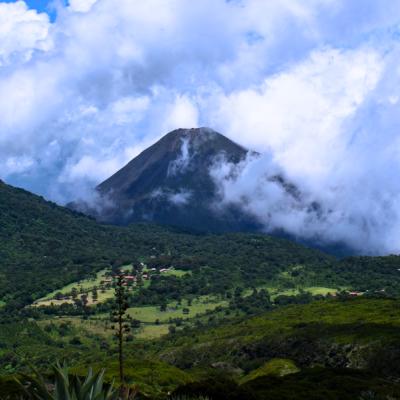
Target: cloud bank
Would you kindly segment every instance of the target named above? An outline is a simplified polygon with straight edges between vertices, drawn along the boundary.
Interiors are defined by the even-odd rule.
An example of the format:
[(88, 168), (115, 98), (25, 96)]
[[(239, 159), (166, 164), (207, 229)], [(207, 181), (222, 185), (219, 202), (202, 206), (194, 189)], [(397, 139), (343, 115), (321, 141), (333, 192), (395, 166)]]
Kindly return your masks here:
[[(261, 158), (248, 160), (232, 175), (228, 164), (213, 171), (225, 202), (239, 204), (265, 224), (266, 229), (283, 228), (295, 235), (329, 241), (344, 240), (365, 253), (400, 252), (400, 164), (399, 106), (400, 94), (399, 42), (400, 2), (387, 0), (278, 0), (274, 1), (252, 0), (71, 0), (67, 6), (58, 5), (57, 19), (51, 23), (47, 15), (28, 8), (23, 1), (0, 4), (0, 177), (12, 184), (24, 187), (62, 204), (83, 195), (168, 131), (181, 127), (210, 126), (248, 148), (263, 153)], [(269, 178), (273, 171), (278, 171), (302, 190), (303, 199), (295, 199), (281, 191)], [(309, 207), (312, 203), (318, 204), (317, 210)]]

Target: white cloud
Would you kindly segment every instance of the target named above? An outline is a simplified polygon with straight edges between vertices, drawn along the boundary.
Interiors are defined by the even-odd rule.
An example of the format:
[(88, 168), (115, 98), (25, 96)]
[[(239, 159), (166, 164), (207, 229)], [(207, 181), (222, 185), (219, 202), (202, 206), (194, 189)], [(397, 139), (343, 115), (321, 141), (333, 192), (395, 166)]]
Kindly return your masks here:
[(111, 160), (97, 159), (93, 157), (89, 156), (84, 156), (78, 161), (74, 163), (71, 167), (66, 169), (65, 174), (60, 175), (60, 182), (71, 182), (78, 181), (82, 179), (86, 179), (90, 181), (100, 181), (105, 179), (109, 177), (119, 166), (115, 160)]
[(149, 106), (150, 101), (148, 96), (134, 98), (136, 97), (124, 97), (119, 99), (111, 104), (111, 109), (113, 114), (113, 118), (116, 124), (122, 125), (135, 123), (139, 122), (140, 118)]
[(366, 97), (376, 87), (382, 72), (383, 64), (380, 54), (369, 48), (350, 51), (341, 51), (334, 49), (326, 49), (311, 53), (306, 60), (283, 72), (269, 77), (257, 87), (233, 92), (227, 96), (223, 95), (218, 98), (214, 112), (213, 124), (237, 141), (257, 150), (271, 151), (276, 162), (283, 166), (292, 177), (325, 177), (340, 159), (352, 132), (343, 128), (343, 123), (355, 113)]
[(162, 128), (164, 132), (168, 132), (178, 127), (189, 128), (198, 126), (198, 122), (199, 116), (198, 111), (196, 107), (190, 99), (186, 96), (177, 96), (172, 104), (169, 105), (168, 110), (166, 110), (166, 114)]
[(152, 192), (152, 198), (156, 199), (158, 198), (162, 199), (166, 199), (168, 201), (172, 204), (178, 206), (182, 206), (188, 204), (189, 201), (193, 194), (191, 191), (185, 189), (181, 189), (177, 191), (165, 190), (161, 188), (158, 188)]
[(168, 199), (170, 202), (176, 205), (181, 206), (186, 204), (189, 202), (192, 195), (193, 194), (189, 191), (182, 190), (175, 193), (169, 194)]
[(50, 25), (48, 16), (44, 13), (40, 14), (33, 10), (29, 10), (24, 1), (18, 1), (14, 3), (0, 3), (0, 67), (14, 63), (25, 62), (31, 60), (34, 51), (46, 51), (50, 50), (52, 46), (52, 42), (49, 36), (49, 31)]
[(35, 161), (30, 158), (26, 157), (10, 157), (5, 160), (5, 164), (6, 174), (8, 171), (14, 174), (18, 174), (25, 173), (31, 168)]
[(187, 168), (189, 166), (191, 158), (190, 152), (190, 148), (189, 138), (183, 138), (182, 141), (181, 146), (180, 153), (176, 159), (169, 163), (167, 174), (167, 176), (171, 176), (175, 175), (179, 172), (181, 172)]

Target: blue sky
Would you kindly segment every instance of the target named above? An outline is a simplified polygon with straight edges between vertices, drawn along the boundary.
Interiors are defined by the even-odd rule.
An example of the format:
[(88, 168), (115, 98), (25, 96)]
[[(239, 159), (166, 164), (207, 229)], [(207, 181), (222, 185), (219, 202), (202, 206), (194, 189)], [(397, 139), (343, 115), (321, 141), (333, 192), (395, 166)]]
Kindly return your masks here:
[[(282, 228), (296, 235), (321, 237), (327, 240), (345, 240), (357, 247), (387, 252), (400, 250), (400, 183), (397, 178), (400, 174), (400, 75), (399, 54), (400, 0), (240, 0), (236, 1), (214, 0), (72, 0), (49, 19), (41, 11), (52, 12), (45, 1), (0, 2), (0, 178), (11, 184), (23, 187), (62, 204), (77, 198), (93, 199), (94, 187), (167, 132), (178, 127), (209, 126), (247, 147), (264, 154), (260, 160), (250, 160), (232, 181), (228, 165), (217, 165), (212, 173), (221, 189), (221, 202), (239, 204), (265, 224), (266, 229)], [(302, 189), (305, 202), (295, 203), (266, 179), (272, 173), (282, 173)], [(322, 205), (321, 215), (310, 214), (306, 209), (311, 200)]]
[[(36, 10), (39, 12), (46, 12), (50, 17), (53, 22), (56, 18), (56, 14), (55, 9), (52, 5), (53, 1), (41, 0), (26, 0), (25, 2), (28, 6), (28, 7)], [(1, 0), (0, 2), (7, 3), (12, 3), (18, 0)]]

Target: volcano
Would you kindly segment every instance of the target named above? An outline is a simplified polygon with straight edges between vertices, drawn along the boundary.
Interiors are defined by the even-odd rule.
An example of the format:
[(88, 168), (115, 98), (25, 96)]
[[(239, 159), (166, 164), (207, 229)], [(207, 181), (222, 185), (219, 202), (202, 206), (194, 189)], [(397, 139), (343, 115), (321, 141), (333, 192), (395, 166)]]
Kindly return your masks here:
[(154, 144), (145, 150), (126, 165), (96, 188), (100, 201), (100, 206), (95, 208), (81, 203), (75, 203), (72, 207), (93, 216), (99, 221), (119, 225), (127, 225), (133, 222), (146, 221), (205, 232), (248, 231), (256, 231), (261, 228), (256, 220), (234, 206), (219, 207), (220, 194), (211, 172), (222, 160), (226, 163), (237, 164), (245, 159), (249, 151), (214, 130), (207, 128), (196, 128), (194, 129), (177, 129), (167, 134)]

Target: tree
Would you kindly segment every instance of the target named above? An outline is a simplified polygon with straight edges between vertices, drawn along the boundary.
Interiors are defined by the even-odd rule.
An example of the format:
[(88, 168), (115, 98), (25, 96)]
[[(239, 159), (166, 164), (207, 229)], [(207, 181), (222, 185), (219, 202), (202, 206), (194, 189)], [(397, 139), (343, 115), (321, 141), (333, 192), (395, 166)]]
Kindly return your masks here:
[(58, 300), (60, 300), (64, 298), (64, 296), (61, 292), (57, 292), (55, 295), (55, 299)]
[(76, 287), (73, 287), (71, 291), (71, 295), (73, 300), (77, 299), (78, 293), (78, 291)]
[(168, 328), (169, 334), (175, 334), (176, 332), (176, 327), (174, 325), (170, 325)]
[(143, 281), (142, 272), (138, 272), (136, 278), (136, 283), (138, 287), (142, 287), (143, 285)]
[(81, 297), (82, 304), (85, 309), (88, 303), (88, 295), (86, 294), (82, 294)]
[(136, 319), (132, 319), (131, 322), (131, 327), (134, 329), (136, 329), (140, 328), (141, 324), (141, 321)]
[(98, 296), (97, 287), (94, 287), (92, 291), (92, 296), (93, 302), (97, 302), (98, 298)]
[(119, 369), (119, 373), (121, 385), (121, 388), (123, 388), (125, 383), (124, 370), (124, 366), (123, 343), (125, 337), (130, 331), (129, 325), (128, 323), (129, 319), (126, 313), (128, 307), (126, 291), (124, 286), (125, 282), (124, 276), (121, 272), (117, 277), (115, 289), (115, 300), (114, 309), (112, 312), (112, 322), (116, 323), (115, 330), (115, 335), (118, 341)]

